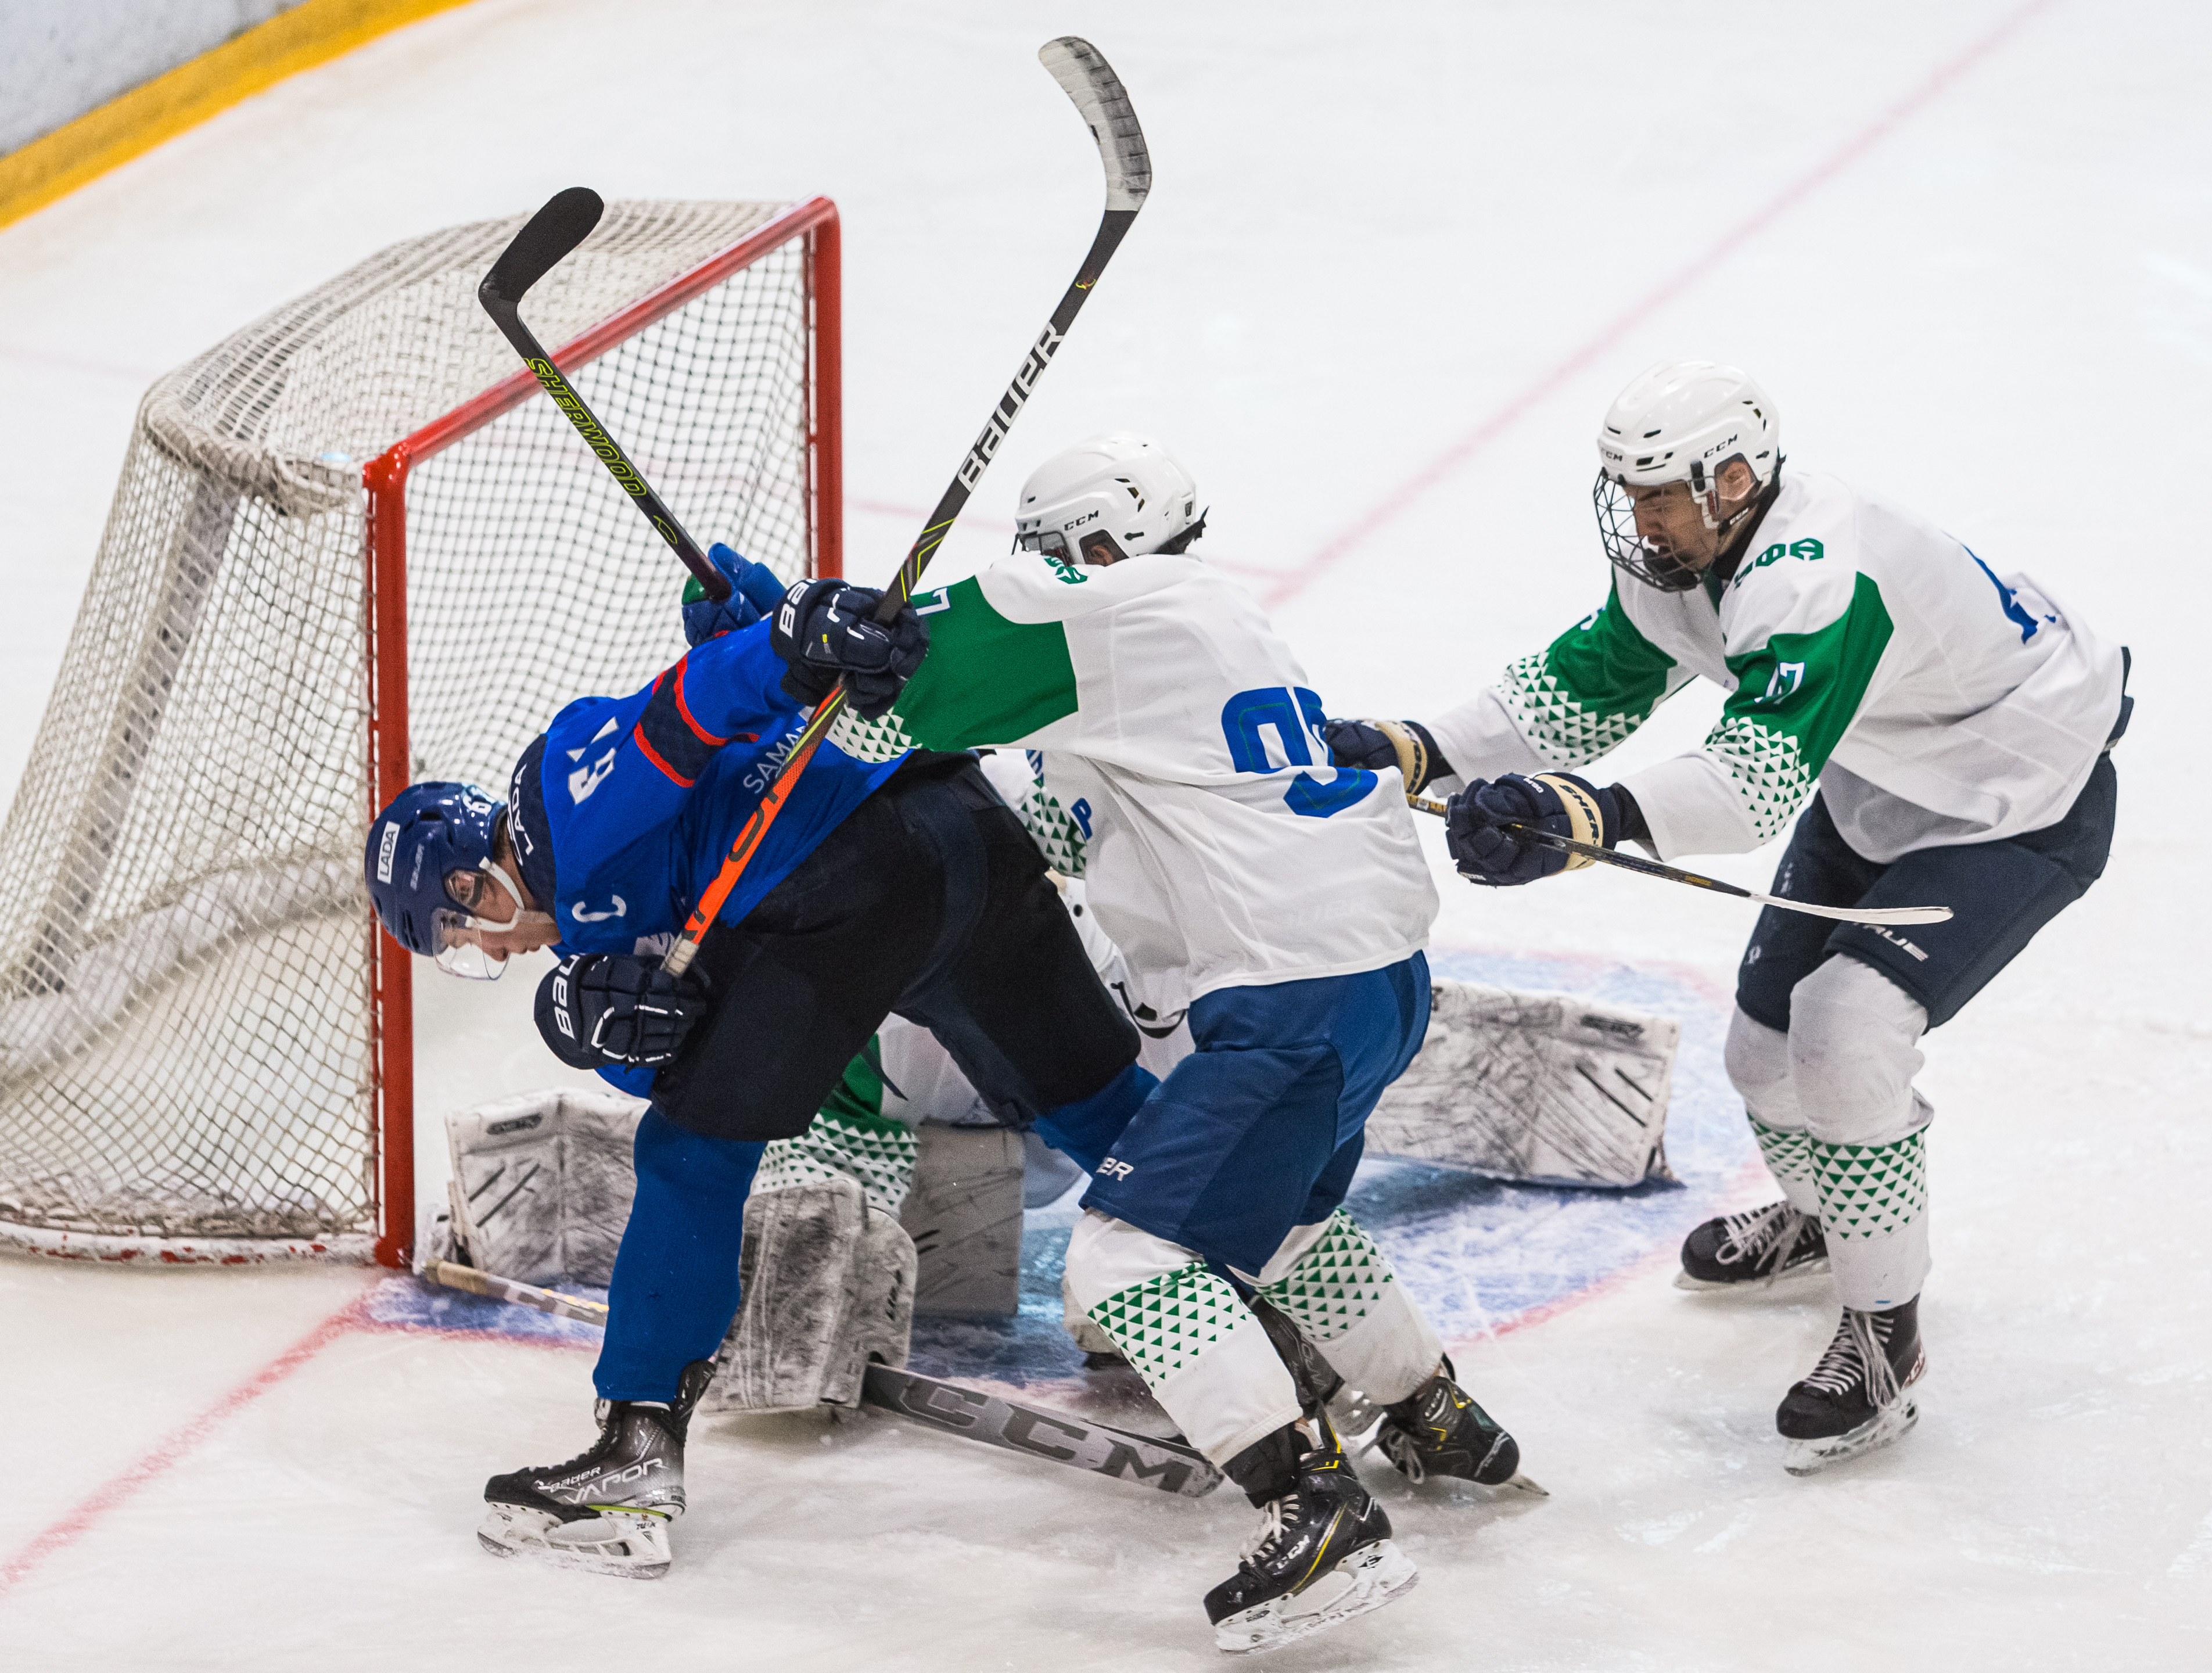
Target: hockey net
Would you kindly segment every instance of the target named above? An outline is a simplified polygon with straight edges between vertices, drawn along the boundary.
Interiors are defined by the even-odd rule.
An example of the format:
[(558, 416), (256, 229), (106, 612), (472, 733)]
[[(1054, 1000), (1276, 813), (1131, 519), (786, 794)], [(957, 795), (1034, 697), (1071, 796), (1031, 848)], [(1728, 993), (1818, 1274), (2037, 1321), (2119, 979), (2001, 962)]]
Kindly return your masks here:
[[(159, 380), (145, 396), (90, 581), (26, 771), (0, 833), (0, 1239), (49, 1254), (179, 1261), (404, 1257), (412, 1218), (411, 961), (373, 927), (361, 870), (368, 824), (381, 801), (416, 778), (471, 780), (501, 793), (520, 749), (574, 696), (633, 690), (684, 651), (677, 602), (684, 572), (483, 316), (475, 287), (524, 217), (449, 228), (390, 247)], [(532, 291), (525, 313), (587, 401), (689, 526), (790, 576), (839, 571), (837, 217), (821, 198), (803, 204), (614, 203), (591, 238)]]

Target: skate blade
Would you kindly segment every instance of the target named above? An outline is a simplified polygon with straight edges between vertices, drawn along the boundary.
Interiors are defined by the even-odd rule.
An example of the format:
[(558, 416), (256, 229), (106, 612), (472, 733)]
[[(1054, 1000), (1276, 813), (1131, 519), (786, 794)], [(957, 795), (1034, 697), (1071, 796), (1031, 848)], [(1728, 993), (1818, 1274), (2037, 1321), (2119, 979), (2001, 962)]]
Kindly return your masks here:
[(1518, 1473), (1497, 1485), (1499, 1491), (1510, 1489), (1537, 1497), (1550, 1497), (1549, 1492), (1526, 1475)]
[(1302, 1589), (1224, 1619), (1215, 1627), (1217, 1646), (1226, 1654), (1239, 1655), (1268, 1653), (1311, 1633), (1330, 1628), (1396, 1600), (1417, 1583), (1419, 1573), (1392, 1541), (1385, 1539), (1353, 1552), (1330, 1571)]
[(1789, 1439), (1785, 1441), (1784, 1469), (1790, 1475), (1802, 1477), (1816, 1474), (1828, 1468), (1897, 1441), (1917, 1422), (1917, 1405), (1908, 1399), (1881, 1410), (1863, 1425), (1841, 1435), (1809, 1439)]
[(520, 1556), (556, 1567), (624, 1578), (652, 1579), (665, 1576), (672, 1561), (665, 1516), (650, 1512), (605, 1512), (594, 1518), (564, 1523), (550, 1512), (523, 1506), (490, 1503), (477, 1536), (482, 1547), (492, 1554), (504, 1558)]
[(1789, 1268), (1771, 1276), (1734, 1281), (1710, 1281), (1696, 1278), (1685, 1270), (1677, 1270), (1673, 1280), (1675, 1287), (1685, 1292), (1759, 1293), (1806, 1276), (1828, 1275), (1831, 1269), (1831, 1257), (1821, 1256)]

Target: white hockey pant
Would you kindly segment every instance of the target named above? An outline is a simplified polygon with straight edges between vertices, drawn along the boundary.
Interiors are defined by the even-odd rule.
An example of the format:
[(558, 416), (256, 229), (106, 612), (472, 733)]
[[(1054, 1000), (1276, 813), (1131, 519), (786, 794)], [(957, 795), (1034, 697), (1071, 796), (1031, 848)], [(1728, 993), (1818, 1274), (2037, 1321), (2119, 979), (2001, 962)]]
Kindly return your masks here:
[[(1193, 1251), (1094, 1210), (1087, 1212), (1073, 1233), (1065, 1262), (1068, 1295), (1076, 1306), (1108, 1333), (1193, 1445), (1218, 1465), (1302, 1414), (1294, 1384), (1263, 1329), (1229, 1284)], [(1290, 1318), (1352, 1387), (1382, 1404), (1406, 1398), (1439, 1366), (1443, 1346), (1366, 1231), (1340, 1208), (1322, 1223), (1294, 1228), (1259, 1275), (1240, 1275)]]
[(1745, 1105), (1767, 1165), (1792, 1205), (1820, 1218), (1838, 1289), (1846, 1307), (1870, 1311), (1899, 1305), (1919, 1293), (1930, 1268), (1925, 1139), (1933, 1109), (1911, 1085), (1924, 1060), (1917, 1043), (1926, 1026), (1926, 1010), (1887, 976), (1857, 958), (1835, 954), (1792, 989), (1790, 1029), (1785, 1035), (1735, 1011), (1726, 1044), (1727, 1070)]

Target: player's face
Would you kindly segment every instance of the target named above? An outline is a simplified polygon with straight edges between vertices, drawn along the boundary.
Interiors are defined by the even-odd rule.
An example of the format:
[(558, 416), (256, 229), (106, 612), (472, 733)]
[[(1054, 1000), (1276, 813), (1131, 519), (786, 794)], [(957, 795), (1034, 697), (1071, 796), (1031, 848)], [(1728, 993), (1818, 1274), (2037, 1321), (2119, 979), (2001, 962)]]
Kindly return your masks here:
[(449, 933), (456, 943), (479, 947), (495, 961), (501, 962), (515, 954), (533, 952), (558, 940), (557, 925), (548, 914), (526, 910), (497, 877), (487, 871), (456, 870), (447, 875), (447, 892), (475, 918), (493, 924), (512, 924), (511, 928), (495, 930), (471, 927), (457, 928)]
[(1697, 571), (1710, 566), (1718, 553), (1719, 532), (1706, 526), (1703, 511), (1687, 483), (1676, 482), (1657, 486), (1629, 486), (1626, 490), (1633, 503), (1633, 516), (1638, 536), (1656, 553)]

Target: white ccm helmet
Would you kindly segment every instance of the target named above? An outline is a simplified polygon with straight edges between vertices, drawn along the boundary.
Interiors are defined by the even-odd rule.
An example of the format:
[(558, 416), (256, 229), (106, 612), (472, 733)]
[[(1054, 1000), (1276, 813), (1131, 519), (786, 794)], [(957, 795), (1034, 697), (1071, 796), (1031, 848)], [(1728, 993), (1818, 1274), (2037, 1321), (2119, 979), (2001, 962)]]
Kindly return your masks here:
[[(1741, 369), (1704, 361), (1678, 361), (1655, 365), (1632, 381), (1613, 402), (1596, 438), (1601, 468), (1592, 495), (1607, 557), (1617, 567), (1663, 592), (1687, 591), (1697, 584), (1699, 574), (1670, 556), (1653, 550), (1637, 534), (1627, 488), (1686, 482), (1698, 503), (1707, 528), (1724, 532), (1759, 505), (1782, 464), (1778, 411), (1762, 389)], [(1739, 458), (1752, 470), (1759, 490), (1727, 519), (1719, 514), (1718, 473)]]
[[(1198, 512), (1195, 483), (1189, 471), (1155, 441), (1129, 432), (1111, 432), (1087, 439), (1060, 453), (1037, 468), (1023, 486), (1018, 508), (1016, 545), (1062, 562), (1108, 561), (1158, 552), (1182, 552), (1203, 532), (1204, 516)], [(1096, 561), (1089, 554), (1103, 544), (1108, 550)]]

